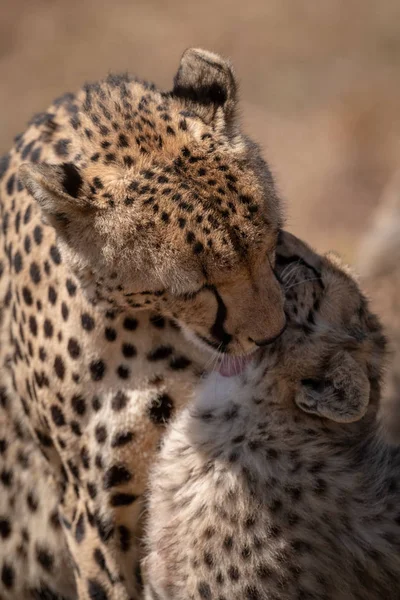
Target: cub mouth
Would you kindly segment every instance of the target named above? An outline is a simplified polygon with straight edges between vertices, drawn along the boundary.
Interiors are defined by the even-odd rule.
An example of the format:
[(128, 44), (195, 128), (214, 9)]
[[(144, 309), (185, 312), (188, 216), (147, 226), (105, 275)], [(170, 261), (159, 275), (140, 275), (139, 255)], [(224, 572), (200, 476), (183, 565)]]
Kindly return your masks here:
[(244, 371), (246, 367), (254, 358), (255, 354), (253, 353), (245, 355), (237, 356), (223, 355), (220, 360), (218, 364), (217, 370), (221, 376), (226, 377), (232, 377), (240, 374)]

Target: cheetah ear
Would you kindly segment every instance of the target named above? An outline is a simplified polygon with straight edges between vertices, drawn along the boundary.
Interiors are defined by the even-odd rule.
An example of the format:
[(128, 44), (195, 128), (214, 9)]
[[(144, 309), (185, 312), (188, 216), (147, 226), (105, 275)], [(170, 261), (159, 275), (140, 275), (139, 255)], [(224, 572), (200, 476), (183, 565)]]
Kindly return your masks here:
[(73, 163), (65, 163), (57, 165), (23, 163), (19, 170), (19, 177), (28, 191), (40, 205), (45, 221), (54, 226), (60, 234), (70, 222), (88, 215), (95, 210), (88, 200), (81, 194), (84, 182), (79, 169)]
[(185, 51), (182, 57), (178, 71), (174, 79), (173, 95), (182, 99), (188, 103), (188, 107), (205, 121), (212, 124), (221, 115), (225, 122), (225, 127), (232, 125), (234, 120), (237, 95), (237, 85), (234, 73), (230, 63), (218, 55), (202, 49), (192, 48)]
[(366, 413), (370, 398), (370, 384), (367, 376), (359, 365), (348, 352), (342, 352), (337, 355), (326, 373), (324, 379), (304, 379), (295, 399), (297, 406), (306, 412), (340, 423), (349, 423), (360, 420)]

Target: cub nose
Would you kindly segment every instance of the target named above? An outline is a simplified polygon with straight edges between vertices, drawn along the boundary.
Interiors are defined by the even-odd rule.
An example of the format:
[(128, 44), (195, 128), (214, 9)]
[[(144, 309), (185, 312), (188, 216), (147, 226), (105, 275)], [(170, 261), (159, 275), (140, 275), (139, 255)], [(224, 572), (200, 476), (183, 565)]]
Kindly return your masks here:
[(274, 342), (282, 335), (285, 330), (287, 326), (287, 319), (285, 319), (285, 323), (284, 325), (278, 334), (272, 337), (263, 339), (255, 340), (251, 338), (248, 339), (253, 342), (256, 346), (261, 347), (266, 346), (273, 343)]

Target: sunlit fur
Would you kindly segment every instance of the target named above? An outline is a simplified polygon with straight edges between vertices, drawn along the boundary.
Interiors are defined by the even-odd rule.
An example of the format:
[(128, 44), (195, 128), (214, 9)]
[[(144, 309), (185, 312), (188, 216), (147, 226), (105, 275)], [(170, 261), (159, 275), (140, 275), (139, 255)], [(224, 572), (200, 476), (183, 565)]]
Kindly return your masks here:
[[(282, 222), (279, 204), (268, 168), (255, 145), (239, 132), (235, 113), (237, 85), (230, 65), (218, 56), (204, 51), (191, 50), (184, 54), (172, 93), (163, 93), (152, 87), (134, 80), (110, 79), (82, 90), (78, 115), (80, 126), (73, 140), (76, 162), (71, 165), (23, 165), (19, 172), (23, 182), (41, 206), (44, 218), (56, 228), (61, 249), (92, 300), (107, 306), (138, 309), (152, 306), (174, 316), (212, 348), (237, 355), (255, 350), (255, 342), (274, 338), (284, 327), (283, 296), (272, 269), (277, 234)], [(209, 287), (217, 290), (225, 309), (223, 336), (211, 331), (219, 310), (215, 292)]]

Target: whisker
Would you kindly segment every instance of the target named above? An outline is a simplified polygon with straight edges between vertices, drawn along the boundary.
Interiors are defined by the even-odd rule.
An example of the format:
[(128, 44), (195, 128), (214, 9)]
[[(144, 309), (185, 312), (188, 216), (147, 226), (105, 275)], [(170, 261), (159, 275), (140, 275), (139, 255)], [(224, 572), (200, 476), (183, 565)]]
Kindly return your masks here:
[(284, 290), (285, 292), (290, 289), (298, 285), (300, 285), (304, 283), (308, 283), (308, 282), (321, 280), (321, 277), (313, 277), (315, 278), (305, 279), (300, 281), (292, 284), (288, 286), (289, 287), (284, 286)]

